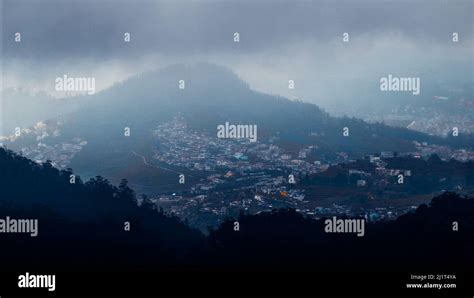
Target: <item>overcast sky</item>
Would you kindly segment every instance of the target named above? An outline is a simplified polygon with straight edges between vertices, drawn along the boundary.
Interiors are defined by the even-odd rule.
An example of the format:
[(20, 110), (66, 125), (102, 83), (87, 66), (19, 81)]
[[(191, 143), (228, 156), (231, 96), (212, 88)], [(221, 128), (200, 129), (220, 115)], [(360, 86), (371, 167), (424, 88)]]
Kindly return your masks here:
[[(212, 62), (224, 65), (232, 69), (257, 90), (325, 104), (329, 97), (347, 96), (342, 90), (337, 91), (337, 80), (347, 79), (347, 86), (357, 85), (357, 80), (375, 77), (381, 73), (406, 72), (420, 72), (424, 67), (435, 63), (442, 64), (454, 62), (468, 63), (472, 73), (474, 0), (415, 1), (297, 1), (183, 1), (67, 1), (3, 0), (2, 18), (3, 32), (3, 88), (18, 87), (34, 90), (51, 90), (55, 78), (64, 74), (87, 76), (95, 76), (98, 89), (105, 88), (132, 75), (173, 63)], [(287, 87), (288, 79), (295, 79), (296, 89), (290, 93)], [(123, 32), (131, 32), (131, 43), (123, 43)], [(451, 39), (453, 31), (459, 33), (460, 43), (454, 44)], [(350, 33), (350, 43), (342, 43), (342, 32)], [(233, 32), (240, 32), (240, 43), (233, 43)], [(15, 32), (22, 33), (22, 42), (13, 42)]]

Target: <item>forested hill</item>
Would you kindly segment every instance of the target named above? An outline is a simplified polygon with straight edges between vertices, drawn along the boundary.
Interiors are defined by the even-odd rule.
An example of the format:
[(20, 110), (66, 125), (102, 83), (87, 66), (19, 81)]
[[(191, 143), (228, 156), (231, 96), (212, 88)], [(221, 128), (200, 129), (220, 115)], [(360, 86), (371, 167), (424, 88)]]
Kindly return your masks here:
[(152, 207), (147, 198), (139, 208), (134, 191), (129, 188), (125, 179), (118, 187), (113, 186), (104, 178), (99, 176), (85, 183), (77, 176), (74, 184), (70, 183), (72, 171), (61, 171), (53, 167), (48, 163), (38, 164), (11, 151), (0, 147), (0, 218), (17, 218), (38, 219), (38, 237), (20, 234), (0, 234), (2, 246), (2, 253), (0, 257), (0, 263), (5, 264), (12, 262), (12, 266), (40, 262), (44, 264), (64, 264), (89, 265), (97, 262), (114, 264), (119, 267), (127, 263), (136, 264), (147, 262), (151, 264), (177, 264), (193, 258), (193, 254), (202, 251), (205, 247), (205, 238), (200, 232), (190, 228), (178, 219)]
[(474, 199), (466, 199), (454, 193), (448, 192), (432, 199), (429, 205), (421, 205), (415, 212), (402, 215), (396, 221), (368, 223), (365, 226), (365, 236), (359, 237), (355, 234), (333, 233), (325, 233), (325, 219), (317, 220), (309, 219), (294, 210), (277, 210), (252, 216), (242, 214), (238, 220), (241, 229), (238, 233), (234, 231), (234, 220), (227, 221), (209, 236), (211, 244), (216, 250), (216, 257), (228, 261), (228, 266), (253, 266), (257, 268), (272, 268), (276, 270), (283, 268), (306, 268), (317, 271), (364, 270), (386, 268), (406, 270), (408, 268), (462, 268), (470, 270), (474, 263)]

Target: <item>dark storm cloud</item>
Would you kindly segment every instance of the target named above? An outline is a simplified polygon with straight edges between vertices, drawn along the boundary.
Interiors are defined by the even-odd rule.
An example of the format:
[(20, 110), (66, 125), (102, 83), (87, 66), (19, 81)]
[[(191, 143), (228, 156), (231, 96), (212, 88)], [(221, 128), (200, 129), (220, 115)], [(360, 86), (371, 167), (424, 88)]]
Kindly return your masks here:
[[(237, 46), (240, 51), (249, 53), (264, 49), (274, 49), (303, 40), (314, 40), (324, 42), (341, 36), (342, 32), (350, 32), (352, 38), (357, 39), (358, 34), (393, 32), (400, 32), (405, 36), (425, 42), (442, 43), (448, 42), (453, 31), (459, 32), (462, 38), (472, 40), (473, 14), (473, 1), (462, 1), (262, 1), (88, 1), (59, 1), (3, 0), (3, 31), (4, 58), (25, 58), (44, 61), (51, 59), (60, 60), (67, 58), (88, 58), (97, 59), (138, 57), (153, 53), (181, 55), (224, 53), (234, 51)], [(241, 33), (241, 42), (237, 45), (232, 42), (233, 31)], [(132, 33), (132, 42), (127, 44), (122, 41), (124, 32)], [(19, 44), (13, 42), (14, 32), (21, 32), (23, 41)]]

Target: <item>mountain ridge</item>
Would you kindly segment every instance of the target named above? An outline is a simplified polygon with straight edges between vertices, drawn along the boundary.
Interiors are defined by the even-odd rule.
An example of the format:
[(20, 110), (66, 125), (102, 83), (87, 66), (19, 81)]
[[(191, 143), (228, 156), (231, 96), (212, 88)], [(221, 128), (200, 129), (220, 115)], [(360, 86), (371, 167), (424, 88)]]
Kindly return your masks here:
[[(267, 141), (272, 137), (278, 137), (277, 143), (282, 146), (301, 147), (312, 145), (318, 146), (317, 155), (330, 161), (334, 160), (339, 152), (346, 152), (350, 158), (359, 158), (367, 154), (379, 153), (383, 151), (402, 152), (415, 152), (414, 141), (468, 148), (474, 148), (474, 138), (461, 137), (443, 138), (424, 134), (406, 129), (389, 127), (382, 124), (369, 124), (361, 120), (347, 117), (339, 118), (332, 117), (314, 104), (291, 100), (254, 91), (234, 73), (226, 67), (206, 63), (189, 65), (180, 64), (139, 75), (117, 84), (92, 96), (85, 106), (74, 112), (55, 118), (61, 123), (60, 132), (61, 136), (42, 139), (41, 142), (53, 145), (59, 141), (80, 138), (88, 142), (72, 159), (69, 165), (88, 178), (100, 174), (110, 177), (115, 182), (119, 182), (118, 172), (137, 184), (143, 177), (135, 179), (127, 176), (145, 172), (144, 168), (135, 168), (140, 161), (130, 153), (137, 152), (151, 159), (157, 144), (153, 140), (152, 131), (159, 125), (170, 121), (177, 115), (182, 115), (190, 130), (200, 131), (217, 137), (216, 132), (217, 126), (225, 123), (257, 125), (258, 129), (258, 140)], [(147, 180), (159, 179), (160, 183), (166, 184), (177, 178), (167, 173), (150, 173), (150, 169), (146, 169)], [(18, 150), (25, 147), (25, 143), (20, 140), (8, 146)], [(124, 129), (130, 129), (130, 137), (124, 135)], [(184, 80), (184, 89), (179, 88), (180, 80)], [(343, 135), (344, 129), (351, 131), (348, 136)], [(30, 146), (38, 141), (30, 140)]]

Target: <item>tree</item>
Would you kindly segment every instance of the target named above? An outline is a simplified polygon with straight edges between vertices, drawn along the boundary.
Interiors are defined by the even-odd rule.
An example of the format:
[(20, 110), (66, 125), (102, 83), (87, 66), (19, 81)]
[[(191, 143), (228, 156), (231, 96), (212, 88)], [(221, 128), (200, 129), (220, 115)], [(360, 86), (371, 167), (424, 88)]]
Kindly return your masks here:
[(118, 198), (122, 200), (124, 200), (136, 202), (136, 195), (134, 191), (128, 185), (128, 180), (124, 178), (123, 178), (120, 183), (118, 189)]

